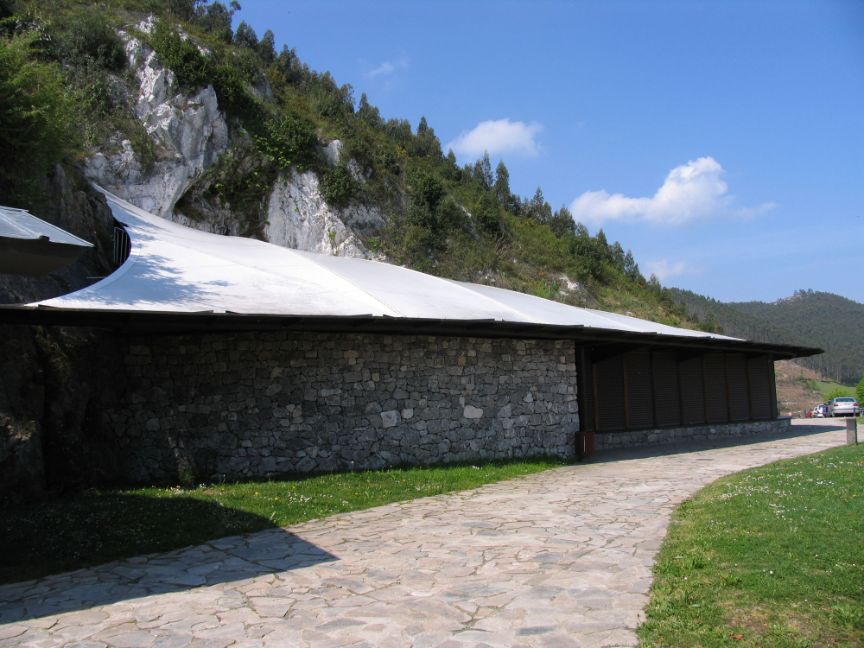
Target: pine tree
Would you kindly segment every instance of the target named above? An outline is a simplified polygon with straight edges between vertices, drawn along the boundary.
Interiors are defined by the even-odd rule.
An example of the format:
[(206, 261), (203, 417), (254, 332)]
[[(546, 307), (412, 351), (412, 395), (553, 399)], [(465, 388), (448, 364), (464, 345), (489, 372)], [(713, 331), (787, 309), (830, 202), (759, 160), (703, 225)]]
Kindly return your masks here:
[(503, 205), (509, 205), (511, 194), (509, 183), (509, 172), (503, 161), (499, 161), (495, 173), (494, 189), (498, 201)]

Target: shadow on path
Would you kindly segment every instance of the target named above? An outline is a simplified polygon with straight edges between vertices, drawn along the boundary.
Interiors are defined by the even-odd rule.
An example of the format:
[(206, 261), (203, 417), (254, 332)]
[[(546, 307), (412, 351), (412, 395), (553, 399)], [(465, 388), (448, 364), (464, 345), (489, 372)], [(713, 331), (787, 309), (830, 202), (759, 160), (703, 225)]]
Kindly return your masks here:
[[(217, 503), (189, 498), (151, 498), (127, 494), (103, 495), (103, 510), (94, 505), (95, 497), (63, 498), (47, 504), (33, 506), (34, 514), (29, 517), (18, 510), (0, 525), (4, 537), (0, 542), (0, 564), (8, 577), (23, 573), (56, 573), (39, 579), (0, 586), (0, 624), (64, 613), (146, 596), (181, 591), (197, 587), (231, 582), (337, 560), (335, 556), (276, 526), (269, 520), (258, 515), (221, 506)], [(138, 555), (71, 572), (56, 574), (64, 565), (87, 563), (87, 555), (111, 558), (161, 549), (156, 542), (148, 541), (144, 534), (157, 532), (170, 546), (195, 545), (165, 553)], [(64, 507), (92, 507), (88, 515), (75, 514), (78, 524), (63, 524)], [(44, 565), (15, 570), (14, 560), (35, 561), (44, 556)], [(203, 539), (224, 536), (239, 530), (255, 530), (247, 535), (234, 535), (198, 544)]]

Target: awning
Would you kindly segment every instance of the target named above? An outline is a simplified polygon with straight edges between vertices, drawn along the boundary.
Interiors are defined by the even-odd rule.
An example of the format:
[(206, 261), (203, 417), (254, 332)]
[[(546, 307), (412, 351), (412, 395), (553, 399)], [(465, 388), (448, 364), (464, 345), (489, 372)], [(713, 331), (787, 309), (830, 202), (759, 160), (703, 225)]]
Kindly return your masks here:
[(13, 274), (36, 275), (46, 274), (72, 263), (84, 249), (92, 247), (92, 244), (34, 216), (27, 211), (15, 208), (0, 206), (0, 273)]

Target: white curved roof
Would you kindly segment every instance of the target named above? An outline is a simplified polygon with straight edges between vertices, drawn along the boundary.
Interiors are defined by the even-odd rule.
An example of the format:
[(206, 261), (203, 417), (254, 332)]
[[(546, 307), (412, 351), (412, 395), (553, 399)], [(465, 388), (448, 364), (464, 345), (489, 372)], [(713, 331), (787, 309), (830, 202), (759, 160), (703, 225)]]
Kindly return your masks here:
[(120, 310), (185, 313), (206, 311), (259, 315), (317, 316), (321, 317), (368, 316), (463, 321), (493, 320), (502, 322), (584, 327), (629, 332), (735, 340), (724, 336), (668, 326), (636, 318), (572, 306), (500, 288), (448, 280), (390, 264), (361, 259), (329, 256), (294, 250), (251, 239), (215, 235), (176, 224), (146, 212), (106, 192), (107, 201), (116, 219), (126, 226), (133, 246), (128, 260), (112, 275), (82, 290), (32, 305), (68, 309)]

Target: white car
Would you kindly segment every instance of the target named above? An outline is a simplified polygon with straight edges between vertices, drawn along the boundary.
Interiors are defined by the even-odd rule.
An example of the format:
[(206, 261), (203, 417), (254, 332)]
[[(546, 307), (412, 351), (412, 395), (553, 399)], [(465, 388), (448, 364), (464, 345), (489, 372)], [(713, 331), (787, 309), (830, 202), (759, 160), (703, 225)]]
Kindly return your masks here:
[(828, 416), (834, 417), (839, 416), (856, 416), (859, 412), (859, 406), (856, 400), (852, 397), (836, 397), (828, 402)]

